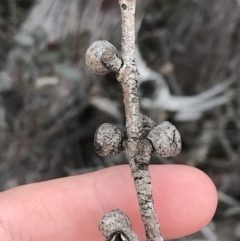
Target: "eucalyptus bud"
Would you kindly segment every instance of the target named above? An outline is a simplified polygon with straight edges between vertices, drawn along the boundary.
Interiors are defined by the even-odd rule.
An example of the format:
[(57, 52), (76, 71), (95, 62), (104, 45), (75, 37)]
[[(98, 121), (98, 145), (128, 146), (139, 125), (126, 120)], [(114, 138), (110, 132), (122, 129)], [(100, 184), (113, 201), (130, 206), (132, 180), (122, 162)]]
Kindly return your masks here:
[(105, 123), (98, 128), (95, 134), (94, 144), (95, 146), (95, 151), (101, 156), (111, 156), (119, 153), (124, 149), (122, 143), (125, 138), (125, 136), (123, 132), (113, 124)]
[(109, 73), (113, 71), (113, 72), (117, 72), (120, 68), (122, 64), (122, 61), (119, 54), (117, 50), (112, 44), (107, 41), (103, 40), (101, 40), (93, 43), (88, 49), (85, 56), (86, 58), (86, 63), (92, 72), (100, 75), (104, 75)]
[(153, 153), (157, 154), (158, 156), (165, 157), (175, 156), (179, 154), (181, 150), (181, 139), (180, 134), (176, 128), (176, 127), (171, 124), (170, 122), (166, 121), (165, 121), (151, 130), (147, 138), (152, 142), (153, 148)]
[(132, 225), (129, 218), (128, 217), (125, 213), (118, 209), (111, 211), (105, 215), (103, 217), (99, 225), (99, 228), (102, 233), (106, 238), (106, 241), (139, 241), (139, 240), (136, 235), (132, 230)]

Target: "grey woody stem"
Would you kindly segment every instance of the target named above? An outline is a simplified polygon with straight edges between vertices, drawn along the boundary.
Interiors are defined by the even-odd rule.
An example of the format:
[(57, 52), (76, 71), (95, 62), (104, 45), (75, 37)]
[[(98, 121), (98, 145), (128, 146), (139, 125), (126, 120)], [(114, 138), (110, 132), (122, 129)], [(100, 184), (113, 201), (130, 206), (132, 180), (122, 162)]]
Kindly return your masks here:
[(125, 109), (126, 113), (126, 123), (127, 133), (129, 140), (127, 141), (131, 142), (139, 139), (142, 133), (142, 119), (140, 116), (139, 104), (138, 87), (137, 85), (138, 81), (138, 75), (134, 59), (135, 61), (135, 16), (136, 0), (119, 0), (120, 5), (121, 9), (122, 19), (122, 43), (121, 41), (122, 49), (122, 53), (123, 65), (118, 73), (117, 78), (121, 84), (123, 89)]
[(163, 239), (161, 234), (158, 220), (154, 206), (152, 195), (151, 179), (148, 167), (152, 150), (152, 144), (146, 139), (142, 141), (143, 129), (143, 119), (139, 107), (139, 100), (137, 82), (138, 84), (138, 73), (135, 64), (135, 14), (136, 0), (119, 0), (122, 17), (122, 53), (123, 65), (118, 73), (117, 78), (121, 84), (123, 89), (125, 110), (126, 114), (126, 121), (127, 139), (126, 154), (129, 162), (137, 193), (142, 218), (146, 233), (147, 241), (162, 241)]
[(121, 43), (122, 53), (121, 55), (124, 62), (133, 62), (135, 59), (135, 20), (136, 4), (136, 0), (119, 0), (120, 8), (121, 8), (122, 24), (122, 38)]
[[(118, 80), (122, 86), (123, 91), (126, 119), (126, 132), (122, 131), (112, 124), (105, 123), (98, 128), (95, 135), (95, 149), (98, 154), (102, 156), (110, 156), (118, 153), (125, 149), (134, 181), (142, 218), (144, 224), (146, 235), (148, 241), (163, 241), (157, 216), (154, 206), (150, 173), (148, 168), (152, 152), (163, 157), (174, 156), (180, 153), (181, 147), (181, 141), (180, 134), (172, 124), (166, 121), (157, 126), (152, 119), (140, 113), (138, 90), (138, 73), (135, 64), (135, 14), (136, 0), (119, 0), (122, 18), (122, 55), (120, 56), (116, 48), (104, 39), (93, 43), (88, 49), (86, 53), (86, 65), (96, 74), (103, 75), (111, 72), (115, 72)], [(132, 229), (130, 221), (126, 215), (121, 210), (113, 210), (104, 216), (99, 226), (100, 230), (106, 238), (106, 241), (140, 241)]]

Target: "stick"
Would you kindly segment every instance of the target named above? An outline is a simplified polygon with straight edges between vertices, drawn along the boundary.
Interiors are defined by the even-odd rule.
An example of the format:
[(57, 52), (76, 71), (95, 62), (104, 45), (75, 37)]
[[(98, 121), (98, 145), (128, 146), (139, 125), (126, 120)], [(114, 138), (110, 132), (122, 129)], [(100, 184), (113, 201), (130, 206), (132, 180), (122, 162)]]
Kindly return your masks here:
[[(135, 14), (136, 0), (119, 0), (121, 10), (122, 22), (122, 38), (121, 42), (122, 52), (121, 57), (118, 53), (115, 47), (106, 41), (98, 41), (92, 44), (87, 51), (86, 56), (86, 62), (88, 66), (94, 73), (101, 74), (106, 74), (112, 71), (117, 73), (117, 79), (122, 86), (123, 91), (126, 119), (126, 128), (125, 133), (111, 124), (104, 124), (97, 129), (95, 137), (95, 147), (96, 151), (99, 155), (106, 156), (114, 155), (125, 149), (131, 170), (138, 198), (142, 220), (144, 224), (146, 235), (148, 241), (163, 241), (157, 216), (154, 206), (152, 191), (150, 172), (148, 167), (152, 152), (164, 157), (178, 155), (181, 149), (181, 142), (180, 135), (174, 126), (168, 122), (164, 122), (158, 126), (148, 117), (140, 113), (138, 90), (137, 86), (138, 82), (138, 73), (135, 64)], [(119, 239), (123, 241), (139, 240), (132, 230), (130, 221), (122, 211), (118, 210), (113, 210), (104, 216), (100, 224), (100, 230), (106, 238), (107, 241)]]

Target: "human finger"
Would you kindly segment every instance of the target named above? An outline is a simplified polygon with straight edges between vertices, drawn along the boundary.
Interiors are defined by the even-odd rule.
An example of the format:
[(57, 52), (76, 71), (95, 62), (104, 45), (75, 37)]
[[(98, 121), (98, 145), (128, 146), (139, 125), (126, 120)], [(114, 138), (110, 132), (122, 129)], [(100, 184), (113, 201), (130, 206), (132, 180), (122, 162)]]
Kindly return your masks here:
[[(86, 241), (101, 240), (105, 240), (98, 230), (98, 224), (104, 214), (113, 209), (119, 208), (129, 216), (133, 224), (133, 228), (142, 241), (144, 238), (144, 230), (139, 212), (139, 208), (133, 181), (131, 177), (129, 166), (119, 166), (106, 169), (93, 173), (23, 186), (4, 192), (0, 194), (0, 232), (4, 238), (0, 241), (28, 241), (32, 240), (37, 241), (50, 241), (54, 240), (63, 241), (68, 240), (75, 241), (82, 240)], [(153, 196), (163, 235), (167, 239), (171, 239), (187, 235), (197, 231), (206, 225), (211, 219), (216, 209), (217, 197), (216, 190), (211, 180), (202, 172), (197, 169), (191, 167), (178, 165), (159, 165), (150, 167), (153, 189)]]

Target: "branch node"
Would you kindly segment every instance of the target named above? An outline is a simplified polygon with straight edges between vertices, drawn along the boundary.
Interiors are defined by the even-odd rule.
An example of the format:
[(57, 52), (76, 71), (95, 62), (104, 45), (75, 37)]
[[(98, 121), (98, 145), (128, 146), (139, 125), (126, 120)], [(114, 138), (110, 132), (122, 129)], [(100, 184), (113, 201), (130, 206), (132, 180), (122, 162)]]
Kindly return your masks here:
[(142, 125), (143, 123), (142, 130), (142, 139), (146, 139), (150, 132), (156, 125), (156, 123), (149, 117), (143, 114), (142, 115), (141, 113), (143, 122)]
[(153, 149), (152, 145), (150, 141), (146, 139), (142, 139), (144, 140), (139, 141), (137, 146), (138, 152), (135, 159), (135, 162), (138, 167), (138, 168), (142, 169), (147, 168), (150, 162), (150, 159), (151, 153), (153, 150)]

